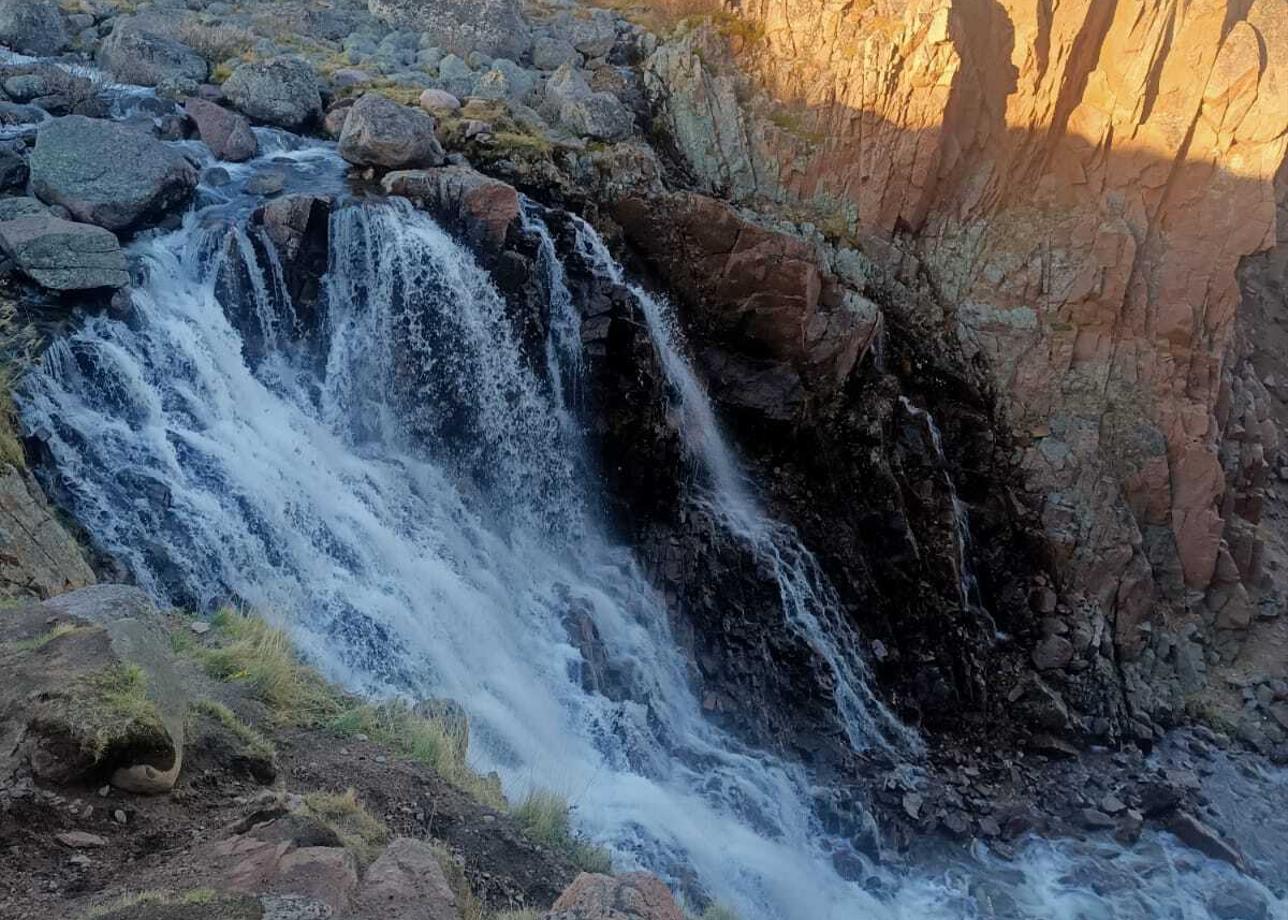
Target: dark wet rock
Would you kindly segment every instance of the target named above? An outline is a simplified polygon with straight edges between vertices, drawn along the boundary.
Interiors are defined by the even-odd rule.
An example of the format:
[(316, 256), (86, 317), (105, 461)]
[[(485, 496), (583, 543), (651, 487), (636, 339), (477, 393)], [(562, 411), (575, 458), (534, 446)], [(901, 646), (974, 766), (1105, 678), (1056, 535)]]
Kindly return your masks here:
[(116, 231), (136, 229), (156, 224), (173, 209), (188, 203), (198, 182), (197, 170), (183, 155), (163, 143), (120, 124), (78, 116), (68, 116), (41, 126), (30, 162), (32, 190), (45, 203), (61, 205), (78, 220)]
[(199, 136), (217, 158), (232, 162), (243, 162), (254, 157), (258, 149), (258, 143), (248, 121), (244, 117), (211, 102), (193, 98), (185, 102), (185, 111), (196, 126)]
[(464, 57), (476, 52), (492, 57), (505, 57), (516, 61), (527, 53), (531, 44), (531, 31), (518, 0), (368, 0), (369, 12), (394, 25), (421, 30), (433, 45)]
[(48, 112), (58, 111), (71, 108), (93, 99), (95, 92), (94, 83), (89, 78), (72, 73), (50, 62), (40, 61), (26, 64), (0, 65), (0, 87), (13, 103), (32, 103)]
[(29, 175), (29, 170), (25, 148), (19, 145), (0, 143), (0, 192), (19, 190), (25, 188)]
[(1269, 908), (1264, 897), (1251, 882), (1243, 880), (1228, 880), (1221, 883), (1219, 888), (1209, 896), (1207, 904), (1213, 915), (1221, 920), (1266, 920), (1269, 916)]
[(641, 252), (686, 305), (685, 319), (697, 340), (706, 344), (701, 361), (714, 371), (713, 395), (719, 400), (742, 405), (744, 387), (753, 382), (766, 394), (763, 402), (794, 392), (789, 376), (798, 377), (804, 387), (831, 394), (843, 383), (874, 337), (880, 320), (875, 307), (847, 294), (837, 280), (821, 271), (811, 247), (797, 238), (760, 227), (719, 201), (699, 195), (679, 193), (646, 199), (630, 197), (613, 210), (629, 242)]
[(229, 102), (239, 111), (256, 121), (295, 131), (303, 130), (319, 120), (322, 114), (322, 104), (317, 75), (307, 62), (297, 57), (283, 56), (268, 61), (244, 64), (238, 67), (221, 87)]
[(296, 310), (307, 320), (320, 292), (320, 280), (327, 270), (331, 203), (329, 198), (304, 194), (283, 196), (268, 203), (252, 215), (252, 224), (261, 226), (276, 250), (286, 286)]
[(247, 182), (246, 189), (253, 194), (264, 196), (277, 195), (284, 191), (286, 183), (286, 176), (283, 171), (275, 169), (269, 169), (258, 172)]
[(447, 166), (436, 169), (390, 173), (384, 180), (385, 192), (406, 197), (419, 206), (445, 221), (473, 245), (494, 252), (504, 243), (509, 229), (519, 216), (519, 201), (517, 192), (513, 187), (477, 172), (469, 167)]
[(0, 223), (0, 250), (25, 274), (38, 284), (48, 289), (61, 291), (125, 287), (129, 282), (125, 256), (114, 233), (100, 227), (62, 220), (49, 214), (26, 216)]
[(120, 82), (156, 87), (172, 81), (189, 81), (195, 84), (203, 83), (209, 75), (209, 69), (205, 59), (190, 47), (163, 33), (153, 19), (136, 16), (116, 19), (111, 33), (100, 47), (97, 57), (98, 65)]
[(47, 113), (38, 107), (11, 102), (0, 102), (0, 125), (9, 127), (23, 125), (39, 124), (47, 117)]
[(363, 96), (349, 109), (339, 141), (339, 154), (352, 164), (397, 169), (440, 165), (445, 157), (436, 136), (434, 119), (422, 110), (401, 105), (380, 94), (371, 93)]
[(1105, 830), (1115, 828), (1118, 822), (1113, 818), (1098, 809), (1090, 808), (1084, 808), (1079, 811), (1078, 818), (1082, 826), (1090, 830)]
[(68, 46), (69, 38), (58, 5), (52, 0), (0, 0), (0, 43), (22, 53), (41, 56), (56, 54)]
[(1186, 811), (1177, 811), (1168, 822), (1168, 829), (1185, 844), (1214, 859), (1226, 862), (1242, 871), (1247, 869), (1243, 856), (1235, 846), (1223, 839), (1217, 831)]
[(1074, 650), (1072, 643), (1064, 637), (1059, 635), (1053, 635), (1045, 638), (1038, 643), (1033, 650), (1032, 657), (1035, 666), (1040, 670), (1052, 670), (1061, 669), (1067, 666), (1073, 658)]

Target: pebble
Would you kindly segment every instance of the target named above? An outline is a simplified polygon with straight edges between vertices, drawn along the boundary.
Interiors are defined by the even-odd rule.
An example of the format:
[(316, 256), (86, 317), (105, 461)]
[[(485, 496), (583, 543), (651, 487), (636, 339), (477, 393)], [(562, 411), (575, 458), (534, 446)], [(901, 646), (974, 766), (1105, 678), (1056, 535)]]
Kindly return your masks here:
[(118, 809), (113, 812), (113, 819), (119, 824), (123, 825), (127, 823), (127, 816), (124, 810)]
[(55, 839), (60, 843), (73, 849), (94, 848), (106, 846), (108, 842), (104, 837), (83, 831), (70, 831), (55, 835)]

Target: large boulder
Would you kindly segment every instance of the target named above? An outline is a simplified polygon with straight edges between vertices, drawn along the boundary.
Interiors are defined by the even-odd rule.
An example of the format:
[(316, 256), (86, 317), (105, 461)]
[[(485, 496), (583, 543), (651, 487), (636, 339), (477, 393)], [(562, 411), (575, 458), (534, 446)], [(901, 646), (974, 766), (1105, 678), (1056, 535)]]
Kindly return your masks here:
[(157, 610), (139, 588), (110, 585), (85, 588), (41, 603), (18, 608), (0, 618), (0, 708), (0, 779), (28, 773), (42, 782), (57, 784), (92, 782), (106, 773), (116, 787), (141, 794), (165, 792), (172, 788), (181, 768), (187, 696), (175, 669), (168, 634)]
[(566, 128), (581, 137), (610, 142), (624, 140), (632, 134), (634, 127), (634, 118), (630, 111), (612, 94), (605, 92), (594, 92), (582, 98), (567, 102), (560, 109), (559, 115), (560, 121)]
[(185, 102), (185, 111), (196, 127), (200, 138), (217, 158), (232, 162), (243, 162), (253, 158), (258, 150), (258, 143), (249, 123), (244, 117), (206, 100), (194, 98)]
[(34, 55), (51, 55), (60, 52), (68, 45), (69, 39), (58, 5), (52, 0), (0, 0), (0, 43), (16, 51)]
[(172, 209), (187, 204), (197, 184), (198, 174), (194, 166), (175, 149), (135, 129), (108, 121), (70, 115), (43, 125), (38, 132), (36, 146), (30, 161), (32, 190), (42, 201), (63, 206), (76, 219), (115, 231), (132, 230), (156, 224)]
[(512, 186), (484, 175), (467, 166), (452, 165), (437, 169), (393, 172), (385, 177), (383, 187), (387, 194), (406, 197), (447, 224), (475, 247), (490, 252), (498, 251), (505, 242), (509, 228), (519, 218), (520, 208), (518, 194)]
[(124, 254), (115, 235), (100, 227), (63, 220), (50, 214), (26, 216), (0, 223), (0, 250), (25, 274), (42, 287), (59, 291), (125, 287), (129, 281)]
[(239, 66), (222, 86), (225, 97), (239, 111), (256, 121), (294, 131), (305, 129), (320, 119), (323, 111), (318, 79), (311, 65), (298, 57), (282, 56), (263, 62), (250, 63)]
[(206, 61), (193, 49), (161, 32), (155, 21), (141, 17), (126, 17), (116, 21), (112, 33), (101, 45), (97, 57), (98, 65), (120, 82), (149, 86), (156, 86), (169, 82), (186, 82), (203, 83), (210, 73)]
[(357, 101), (349, 110), (339, 141), (339, 154), (352, 164), (397, 169), (442, 164), (445, 156), (435, 134), (436, 123), (433, 118), (422, 110), (402, 105), (376, 93), (369, 93)]
[(96, 86), (93, 80), (81, 74), (73, 73), (48, 61), (36, 61), (25, 63), (0, 65), (0, 88), (14, 103), (33, 103), (48, 112), (65, 112), (77, 107), (94, 104)]
[(457, 920), (458, 914), (455, 897), (431, 844), (423, 840), (396, 837), (366, 871), (349, 913), (354, 920)]
[(684, 914), (665, 885), (657, 878), (647, 873), (637, 872), (617, 876), (583, 873), (566, 889), (545, 916), (545, 920), (684, 920)]
[(394, 25), (422, 31), (434, 45), (464, 57), (476, 51), (491, 57), (503, 57), (516, 60), (524, 56), (531, 46), (531, 30), (523, 14), (520, 0), (369, 0), (368, 5), (372, 14)]
[(695, 338), (707, 344), (700, 358), (711, 378), (713, 394), (728, 405), (764, 410), (750, 395), (784, 391), (791, 374), (809, 391), (826, 398), (845, 382), (861, 354), (872, 344), (881, 321), (878, 309), (820, 266), (816, 250), (801, 238), (757, 225), (725, 203), (688, 192), (645, 198), (628, 198), (618, 203), (613, 212), (628, 241), (638, 248), (687, 307), (683, 315)]

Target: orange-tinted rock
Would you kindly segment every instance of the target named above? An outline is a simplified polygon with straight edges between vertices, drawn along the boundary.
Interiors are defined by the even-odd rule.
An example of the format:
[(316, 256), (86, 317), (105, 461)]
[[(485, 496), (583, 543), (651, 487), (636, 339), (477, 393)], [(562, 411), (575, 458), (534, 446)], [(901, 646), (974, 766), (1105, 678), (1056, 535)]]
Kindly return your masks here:
[(581, 873), (558, 899), (546, 916), (547, 920), (684, 920), (684, 915), (665, 885), (655, 877), (646, 873), (632, 873), (616, 876)]
[(1254, 574), (1266, 450), (1278, 440), (1262, 409), (1266, 391), (1234, 346), (1242, 260), (1277, 243), (1275, 178), (1288, 147), (1288, 11), (1279, 0), (1167, 2), (1078, 0), (1038, 6), (1013, 0), (909, 0), (905, 3), (830, 4), (815, 0), (742, 0), (741, 13), (763, 26), (763, 42), (741, 60), (769, 99), (789, 103), (785, 117), (752, 117), (734, 77), (704, 65), (709, 38), (693, 36), (665, 45), (649, 63), (648, 84), (667, 128), (705, 186), (743, 200), (801, 201), (847, 218), (859, 234), (882, 239), (903, 230), (944, 293), (968, 342), (986, 357), (1016, 431), (1045, 427), (1049, 434), (1031, 443), (1024, 465), (1070, 588), (1100, 602), (1106, 611), (1130, 599), (1128, 622), (1118, 622), (1118, 640), (1130, 646), (1154, 599), (1178, 601), (1187, 589), (1208, 589), (1225, 546), (1245, 579)]

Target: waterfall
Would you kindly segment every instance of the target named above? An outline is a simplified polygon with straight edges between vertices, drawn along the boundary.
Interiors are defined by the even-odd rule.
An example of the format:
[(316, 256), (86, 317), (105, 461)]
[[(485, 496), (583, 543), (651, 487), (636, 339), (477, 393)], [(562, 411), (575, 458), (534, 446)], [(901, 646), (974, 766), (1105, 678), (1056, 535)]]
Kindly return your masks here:
[[(860, 650), (863, 646), (847, 619), (839, 598), (815, 559), (788, 525), (771, 520), (760, 508), (753, 491), (717, 421), (712, 404), (683, 353), (672, 316), (663, 300), (635, 284), (627, 285), (644, 316), (677, 405), (680, 432), (688, 452), (701, 468), (705, 485), (698, 500), (770, 572), (778, 588), (785, 625), (826, 664), (833, 679), (835, 702), (852, 749), (859, 752), (875, 745), (890, 754), (920, 750), (920, 739), (894, 716), (871, 691), (872, 679)], [(625, 283), (623, 274), (592, 227), (578, 221), (578, 242), (598, 272), (616, 284)]]
[(987, 623), (992, 635), (996, 635), (998, 631), (995, 623), (984, 602), (970, 557), (972, 550), (972, 540), (969, 511), (960, 499), (943, 447), (942, 435), (931, 413), (915, 405), (905, 396), (900, 396), (900, 404), (909, 415), (923, 425), (931, 443), (937, 465), (942, 472), (945, 490), (949, 498), (958, 585), (959, 602), (963, 611), (970, 613)]
[[(934, 850), (904, 865), (877, 865), (825, 831), (813, 805), (820, 791), (804, 767), (746, 747), (705, 719), (668, 626), (666, 605), (631, 554), (601, 531), (593, 512), (600, 498), (578, 471), (576, 318), (557, 248), (533, 209), (524, 221), (540, 238), (539, 265), (553, 316), (542, 378), (522, 353), (489, 275), (441, 227), (406, 203), (347, 200), (334, 210), (316, 356), (295, 341), (295, 316), (268, 241), (248, 230), (250, 165), (227, 168), (233, 180), (173, 232), (142, 237), (130, 247), (140, 280), (128, 319), (92, 314), (50, 348), (17, 394), (25, 432), (45, 443), (59, 497), (98, 543), (154, 594), (204, 610), (232, 597), (279, 621), (326, 674), (359, 692), (453, 697), (469, 712), (474, 766), (498, 771), (510, 796), (543, 786), (568, 795), (580, 829), (613, 850), (619, 868), (646, 867), (674, 882), (684, 872), (747, 920), (848, 920), (878, 918), (1207, 916), (1203, 892), (1234, 872), (1153, 837), (1129, 851), (1109, 841), (1028, 842), (1007, 862), (981, 848)], [(792, 532), (765, 514), (686, 358), (663, 302), (634, 287), (673, 391), (684, 442), (701, 474), (698, 500), (774, 574), (786, 624), (830, 668), (851, 744), (915, 752), (918, 740), (873, 697), (858, 643), (817, 563)], [(342, 166), (331, 147), (285, 141), (271, 154), (295, 187), (341, 192)], [(586, 689), (568, 622), (589, 616), (618, 677), (612, 695)], [(624, 280), (597, 238), (583, 226), (582, 246), (607, 277)], [(838, 855), (861, 867), (841, 876)]]

